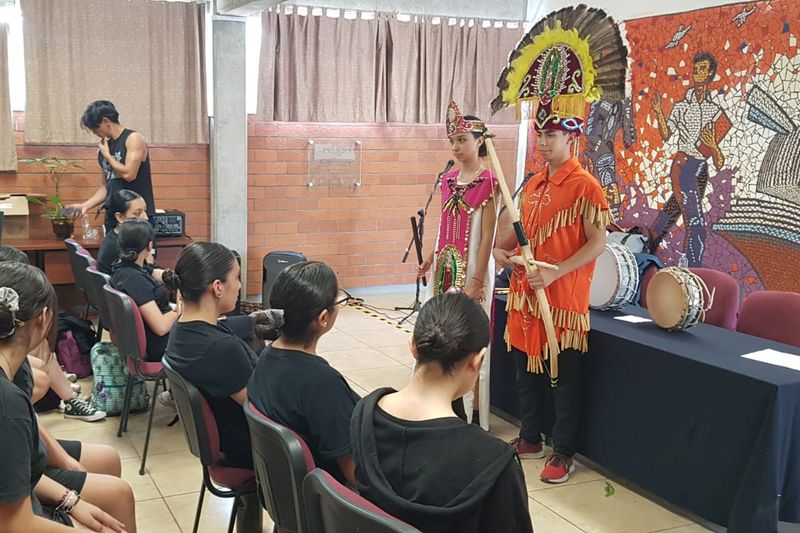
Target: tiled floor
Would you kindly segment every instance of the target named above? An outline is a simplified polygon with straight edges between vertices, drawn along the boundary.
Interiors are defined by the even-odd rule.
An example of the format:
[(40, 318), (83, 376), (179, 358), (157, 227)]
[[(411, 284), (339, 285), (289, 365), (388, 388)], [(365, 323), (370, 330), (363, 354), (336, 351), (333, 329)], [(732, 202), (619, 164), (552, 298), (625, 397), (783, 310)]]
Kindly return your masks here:
[[(162, 406), (157, 406), (145, 476), (137, 475), (144, 440), (147, 418), (142, 414), (132, 416), (129, 423), (129, 432), (119, 440), (115, 435), (119, 418), (111, 418), (95, 424), (66, 420), (57, 412), (43, 415), (44, 424), (58, 437), (109, 444), (116, 448), (123, 459), (123, 475), (131, 484), (136, 495), (138, 531), (142, 533), (191, 532), (201, 477), (199, 462), (188, 453), (181, 426), (165, 427), (175, 413)], [(559, 486), (545, 485), (538, 480), (538, 473), (543, 466), (543, 460), (524, 460), (523, 465), (527, 481), (530, 511), (537, 533), (603, 532), (608, 533), (645, 533), (649, 532), (698, 533), (709, 530), (614, 482), (615, 492), (610, 498), (605, 496), (606, 477), (578, 463), (575, 475), (567, 484)], [(334, 330), (321, 339), (319, 353), (343, 373), (355, 391), (362, 395), (381, 386), (402, 387), (410, 378), (412, 361), (407, 348), (411, 323), (402, 329), (355, 308), (342, 309)], [(225, 532), (231, 502), (207, 494), (200, 526), (202, 532)], [(400, 317), (403, 313), (385, 310), (409, 303), (403, 295), (367, 295), (366, 303), (393, 317)], [(494, 416), (491, 421), (491, 433), (506, 441), (516, 436), (516, 427)], [(271, 531), (271, 521), (265, 516), (265, 531)]]

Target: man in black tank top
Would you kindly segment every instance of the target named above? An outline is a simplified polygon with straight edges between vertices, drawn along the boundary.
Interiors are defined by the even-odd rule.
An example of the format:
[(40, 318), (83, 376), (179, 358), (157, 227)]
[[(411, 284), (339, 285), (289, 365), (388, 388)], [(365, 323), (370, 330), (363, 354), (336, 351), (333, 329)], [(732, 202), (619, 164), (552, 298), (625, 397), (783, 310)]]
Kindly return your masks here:
[[(98, 136), (101, 140), (98, 146), (98, 159), (103, 175), (103, 183), (90, 199), (82, 203), (70, 206), (81, 210), (83, 214), (103, 204), (115, 192), (122, 189), (131, 190), (141, 195), (147, 204), (147, 215), (152, 225), (155, 212), (148, 147), (143, 137), (138, 133), (120, 125), (118, 112), (111, 101), (100, 100), (90, 103), (83, 115), (81, 121), (82, 127)], [(117, 224), (115, 218), (106, 215), (105, 224), (106, 233), (110, 232)]]

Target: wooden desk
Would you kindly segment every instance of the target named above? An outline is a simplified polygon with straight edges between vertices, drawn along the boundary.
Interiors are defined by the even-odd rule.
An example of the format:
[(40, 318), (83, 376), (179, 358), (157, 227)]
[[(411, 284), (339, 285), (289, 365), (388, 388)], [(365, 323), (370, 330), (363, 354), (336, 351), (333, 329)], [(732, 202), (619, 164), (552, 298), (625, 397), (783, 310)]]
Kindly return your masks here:
[[(74, 278), (64, 242), (56, 237), (50, 227), (30, 227), (29, 237), (19, 237), (4, 235), (2, 241), (3, 245), (15, 247), (27, 253), (32, 264), (42, 269), (53, 285), (74, 283)], [(158, 238), (155, 243), (157, 264), (166, 268), (174, 268), (177, 258), (184, 247), (192, 242), (191, 237), (173, 237), (169, 238)], [(96, 239), (88, 240), (78, 236), (72, 237), (96, 258), (103, 240), (102, 233), (102, 228), (97, 228), (101, 237)]]

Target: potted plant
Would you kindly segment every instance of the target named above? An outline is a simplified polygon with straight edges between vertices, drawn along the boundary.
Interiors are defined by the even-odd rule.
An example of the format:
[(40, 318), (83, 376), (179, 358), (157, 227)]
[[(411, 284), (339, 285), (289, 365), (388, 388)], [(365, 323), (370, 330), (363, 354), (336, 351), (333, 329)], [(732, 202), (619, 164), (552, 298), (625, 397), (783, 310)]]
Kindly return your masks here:
[(21, 163), (40, 164), (44, 167), (55, 187), (55, 194), (48, 195), (45, 200), (33, 195), (27, 195), (28, 202), (40, 205), (44, 207), (43, 217), (50, 220), (55, 234), (59, 239), (69, 238), (74, 230), (74, 219), (80, 215), (80, 210), (65, 208), (60, 195), (60, 182), (66, 170), (70, 167), (81, 169), (84, 168), (67, 160), (51, 157), (41, 157), (20, 160)]

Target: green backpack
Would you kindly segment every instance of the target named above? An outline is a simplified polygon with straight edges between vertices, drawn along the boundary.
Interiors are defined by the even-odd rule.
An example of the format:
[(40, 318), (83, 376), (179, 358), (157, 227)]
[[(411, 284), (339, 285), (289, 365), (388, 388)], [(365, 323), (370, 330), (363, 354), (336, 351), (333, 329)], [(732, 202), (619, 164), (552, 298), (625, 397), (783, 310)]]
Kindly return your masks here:
[[(93, 384), (92, 405), (97, 409), (105, 412), (109, 415), (117, 415), (121, 413), (124, 401), (125, 390), (129, 377), (129, 371), (124, 357), (120, 355), (116, 346), (108, 342), (98, 342), (91, 348), (91, 364), (93, 372)], [(149, 408), (149, 395), (144, 381), (138, 381), (133, 384), (130, 407), (130, 412), (135, 412)]]

